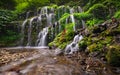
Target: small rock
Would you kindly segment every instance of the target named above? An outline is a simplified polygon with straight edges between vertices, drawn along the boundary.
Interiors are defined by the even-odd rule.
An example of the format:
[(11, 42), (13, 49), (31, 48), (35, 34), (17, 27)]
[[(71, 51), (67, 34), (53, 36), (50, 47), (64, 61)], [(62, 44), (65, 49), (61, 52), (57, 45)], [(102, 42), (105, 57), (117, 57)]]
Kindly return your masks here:
[(99, 51), (95, 51), (97, 52), (93, 52), (89, 54), (89, 56), (94, 57), (98, 56), (100, 53)]
[(82, 65), (86, 65), (85, 60), (81, 60), (80, 63)]
[(62, 50), (58, 48), (55, 50), (54, 56), (55, 54), (55, 56), (59, 55), (59, 56), (63, 55), (63, 50)]

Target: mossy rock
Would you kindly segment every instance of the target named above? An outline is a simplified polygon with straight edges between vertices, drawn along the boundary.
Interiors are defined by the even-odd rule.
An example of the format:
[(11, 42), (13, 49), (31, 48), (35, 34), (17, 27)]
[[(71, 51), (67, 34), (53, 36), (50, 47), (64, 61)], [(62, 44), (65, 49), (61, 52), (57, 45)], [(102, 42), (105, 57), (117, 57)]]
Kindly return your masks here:
[[(75, 32), (74, 31), (66, 32), (66, 34), (63, 30), (63, 32), (59, 33), (53, 41), (54, 42), (50, 42), (48, 45), (52, 48), (53, 47), (59, 47), (60, 49), (64, 49), (68, 43), (72, 40), (73, 40)], [(63, 33), (64, 33), (64, 34), (63, 35)]]
[(83, 40), (79, 42), (79, 48), (85, 50), (87, 46), (87, 42)]
[(87, 48), (89, 52), (99, 51), (98, 50), (97, 45), (98, 44), (94, 43), (93, 44), (88, 46)]
[(66, 42), (65, 42), (60, 45), (58, 47), (63, 50), (64, 48), (65, 50), (65, 46), (66, 47), (68, 43)]
[(120, 46), (118, 45), (111, 45), (113, 46), (109, 46), (108, 51), (106, 57), (109, 64), (113, 66), (118, 66), (116, 67), (120, 66)]
[(94, 26), (94, 27), (92, 31), (92, 32), (96, 34), (96, 33), (100, 33), (104, 31), (104, 28), (102, 28), (98, 25), (99, 26)]
[(102, 51), (104, 45), (99, 42), (95, 43), (94, 43), (88, 46), (87, 48), (89, 52)]
[(111, 44), (112, 40), (113, 42), (113, 37), (111, 36), (107, 36), (102, 40), (100, 40), (100, 43), (104, 45)]

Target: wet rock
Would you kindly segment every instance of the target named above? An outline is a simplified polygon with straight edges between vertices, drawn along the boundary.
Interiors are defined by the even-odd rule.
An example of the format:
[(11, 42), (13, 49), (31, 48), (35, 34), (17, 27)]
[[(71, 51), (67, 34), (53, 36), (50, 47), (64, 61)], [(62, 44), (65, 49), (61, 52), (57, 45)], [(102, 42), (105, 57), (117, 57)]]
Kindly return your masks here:
[(89, 71), (91, 70), (85, 72), (86, 74), (87, 75), (96, 75), (95, 71)]
[(120, 74), (120, 68), (115, 67), (111, 67), (113, 68), (111, 69), (114, 73), (119, 74)]
[(106, 56), (107, 60), (110, 65), (119, 67), (120, 66), (119, 62), (120, 64), (120, 46), (115, 44), (116, 45), (113, 45), (109, 46), (108, 51)]
[(6, 72), (2, 75), (19, 75), (15, 72)]
[(86, 65), (86, 62), (85, 61), (87, 60), (83, 59), (79, 62), (81, 66), (82, 65)]
[(100, 28), (97, 26), (95, 26), (92, 32), (92, 33), (96, 34), (97, 33), (101, 33), (102, 32)]
[(99, 55), (101, 53), (98, 51), (94, 52), (93, 52), (88, 55), (91, 57), (95, 57)]
[(120, 43), (120, 35), (116, 35), (118, 36), (114, 37), (116, 42), (119, 43)]
[(105, 62), (108, 60), (104, 57), (101, 57), (101, 60)]
[(63, 55), (63, 53), (64, 51), (59, 48), (58, 47), (55, 51), (54, 55), (56, 56), (59, 55)]
[(88, 53), (90, 53), (88, 49), (85, 49), (85, 54), (88, 55), (90, 54)]
[(90, 58), (86, 59), (87, 68), (85, 69), (89, 69), (93, 67), (101, 67), (102, 65), (102, 63), (97, 59), (89, 57)]

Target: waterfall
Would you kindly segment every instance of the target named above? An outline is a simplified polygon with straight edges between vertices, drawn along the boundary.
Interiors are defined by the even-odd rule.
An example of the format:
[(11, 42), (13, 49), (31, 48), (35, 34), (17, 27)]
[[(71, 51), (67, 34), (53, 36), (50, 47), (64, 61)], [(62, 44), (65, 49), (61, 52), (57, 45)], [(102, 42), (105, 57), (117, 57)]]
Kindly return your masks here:
[[(21, 26), (21, 33), (22, 37), (20, 43), (21, 41), (21, 46), (27, 45), (28, 46), (47, 46), (48, 42), (47, 43), (48, 31), (48, 27), (50, 32), (49, 34), (51, 42), (55, 37), (56, 36), (62, 31), (62, 25), (61, 27), (62, 21), (61, 23), (59, 19), (63, 16), (62, 15), (65, 13), (69, 13), (70, 15), (69, 17), (65, 19), (65, 24), (73, 23), (74, 24), (73, 29), (75, 32), (77, 28), (76, 27), (76, 20), (74, 16), (74, 13), (81, 13), (82, 11), (81, 7), (78, 6), (76, 10), (76, 8), (72, 8), (68, 6), (61, 6), (58, 8), (49, 7), (45, 6), (46, 7), (39, 8), (37, 11), (37, 17), (36, 15), (31, 18), (30, 14), (29, 16), (30, 12), (27, 12), (26, 14), (26, 18), (22, 25)], [(84, 28), (85, 27), (85, 23), (82, 19), (81, 21)], [(27, 32), (25, 31), (28, 30)], [(74, 42), (73, 45), (75, 42), (74, 40)], [(29, 24), (28, 22), (29, 20)]]
[(42, 28), (44, 29), (40, 32), (39, 33), (38, 35), (37, 46), (46, 46), (47, 45), (47, 41), (45, 40), (47, 40), (48, 28), (47, 26), (46, 28)]
[(76, 35), (71, 43), (66, 46), (65, 50), (65, 54), (73, 54), (71, 53), (75, 52), (79, 50), (78, 42), (83, 39), (83, 36), (78, 34), (79, 35)]
[(49, 26), (50, 25), (51, 26), (52, 25), (52, 21), (54, 18), (54, 14), (52, 13), (48, 14), (47, 15), (47, 25)]
[[(81, 7), (79, 5), (78, 7), (79, 13), (82, 13), (83, 11)], [(82, 27), (85, 28), (85, 21), (83, 20), (81, 20), (82, 24)]]
[(28, 31), (28, 41), (27, 46), (31, 46), (31, 40), (32, 42), (31, 38), (32, 28), (32, 24), (33, 20), (37, 17), (34, 17), (30, 19), (30, 21)]
[(73, 14), (71, 14), (70, 17), (72, 21), (73, 25), (74, 24), (73, 28), (74, 32), (76, 30), (75, 25), (75, 19)]
[(80, 13), (83, 12), (82, 8), (79, 6), (78, 5), (78, 10)]
[(23, 23), (21, 27), (21, 35), (22, 35), (20, 44), (22, 47), (24, 39), (24, 34), (25, 26), (28, 20), (26, 19)]
[(74, 9), (72, 8), (70, 8), (70, 14), (73, 14), (74, 13)]
[(47, 5), (45, 8), (44, 6), (41, 10), (40, 14), (46, 14), (44, 13), (48, 14), (48, 10)]

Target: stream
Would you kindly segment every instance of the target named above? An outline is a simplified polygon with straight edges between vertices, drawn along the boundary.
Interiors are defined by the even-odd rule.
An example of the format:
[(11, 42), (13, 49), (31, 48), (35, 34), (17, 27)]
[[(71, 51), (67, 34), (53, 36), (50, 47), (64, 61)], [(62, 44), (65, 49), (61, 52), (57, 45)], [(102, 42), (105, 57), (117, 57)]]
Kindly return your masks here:
[[(86, 57), (84, 54), (84, 53), (79, 52), (75, 54), (70, 55), (66, 55), (56, 56), (55, 54), (55, 50), (51, 50), (47, 47), (43, 46), (44, 47), (18, 47), (4, 48), (0, 48), (0, 75), (120, 75), (120, 69), (114, 68), (111, 67), (102, 63), (102, 62), (95, 58)], [(2, 63), (3, 60), (7, 62)], [(76, 61), (77, 59), (78, 61), (78, 62)]]
[(49, 50), (47, 47), (41, 48), (37, 47), (39, 48), (32, 47), (34, 48), (30, 48), (28, 47), (26, 48), (4, 48), (4, 49), (12, 51), (12, 50), (16, 50), (16, 52), (22, 49), (28, 49), (29, 51), (33, 49), (33, 50), (37, 50), (38, 52), (35, 54), (33, 54), (27, 57), (18, 59), (17, 61), (11, 62), (8, 63), (1, 66), (0, 69), (0, 75), (83, 75), (78, 64), (63, 56), (56, 56), (55, 57), (54, 52), (53, 50)]

